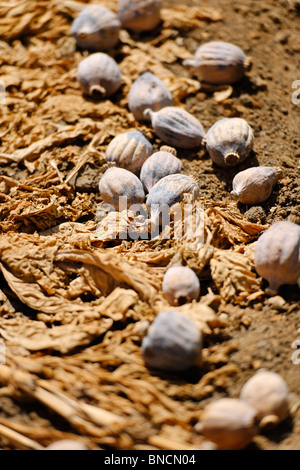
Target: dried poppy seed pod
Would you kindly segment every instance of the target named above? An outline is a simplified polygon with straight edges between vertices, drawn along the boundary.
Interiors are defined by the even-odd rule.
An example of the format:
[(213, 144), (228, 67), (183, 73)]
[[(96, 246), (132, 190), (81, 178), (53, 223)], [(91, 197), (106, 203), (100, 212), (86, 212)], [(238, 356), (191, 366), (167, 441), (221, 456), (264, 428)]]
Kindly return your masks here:
[(161, 0), (119, 0), (118, 9), (118, 16), (122, 24), (123, 28), (131, 30), (135, 32), (148, 31), (153, 29), (159, 24), (160, 20), (160, 16)]
[(116, 14), (104, 6), (98, 5), (89, 5), (83, 9), (74, 21), (71, 28), (71, 32), (75, 38), (77, 43), (80, 48), (89, 50), (90, 51), (101, 51), (110, 49), (116, 45), (119, 39), (119, 34), (121, 27), (121, 23)]
[(170, 210), (174, 204), (182, 201), (184, 194), (189, 193), (192, 197), (193, 201), (200, 197), (201, 193), (200, 189), (196, 181), (191, 177), (181, 174), (172, 174), (174, 175), (169, 175), (161, 179), (153, 186), (148, 195), (146, 203), (148, 208), (151, 212), (151, 220), (156, 224), (160, 221), (165, 219), (166, 224), (170, 216)]
[(212, 41), (199, 47), (196, 52), (193, 60), (185, 60), (182, 65), (189, 67), (200, 80), (212, 84), (228, 84), (233, 83), (239, 80), (251, 66), (251, 61), (239, 47), (230, 43), (219, 41)]
[(201, 422), (196, 425), (196, 430), (213, 442), (217, 444), (219, 450), (240, 450), (247, 446), (258, 432), (256, 409), (241, 400), (228, 398), (222, 398), (208, 405), (204, 410), (201, 417)]
[(116, 62), (108, 55), (100, 52), (92, 54), (81, 61), (78, 66), (77, 79), (83, 90), (83, 93), (91, 96), (95, 98), (101, 97), (102, 98), (107, 98), (114, 94), (121, 86), (121, 78), (122, 78), (120, 70)]
[(200, 283), (198, 278), (193, 270), (186, 266), (174, 265), (169, 268), (166, 272), (163, 279), (162, 288), (163, 293), (169, 304), (175, 306), (184, 304), (198, 298), (200, 291)]
[(77, 450), (88, 450), (88, 447), (83, 443), (78, 440), (66, 439), (65, 439), (54, 442), (46, 447), (45, 448), (44, 450), (55, 450), (53, 451), (62, 450), (72, 450), (70, 451)]
[(261, 167), (253, 167), (240, 172), (234, 177), (232, 185), (234, 190), (231, 192), (238, 200), (238, 201), (244, 204), (257, 204), (266, 201), (270, 196), (275, 185), (282, 175), (281, 169), (271, 167), (263, 166)]
[(99, 188), (100, 194), (104, 203), (110, 204), (117, 210), (124, 206), (124, 209), (135, 204), (143, 204), (145, 196), (143, 186), (139, 179), (131, 172), (121, 168), (113, 167), (106, 170), (99, 182)]
[(177, 174), (181, 172), (182, 164), (180, 160), (175, 156), (169, 152), (160, 150), (160, 151), (153, 154), (146, 160), (141, 169), (140, 178), (146, 190), (149, 192), (154, 185), (161, 179), (166, 176), (172, 174)]
[(156, 134), (161, 140), (169, 145), (181, 148), (194, 148), (200, 146), (205, 135), (204, 129), (201, 123), (193, 115), (178, 107), (169, 106), (163, 108), (159, 111), (155, 112), (150, 109), (145, 109), (144, 114), (145, 116), (150, 118), (152, 126)]
[(261, 422), (261, 427), (271, 424), (275, 425), (285, 419), (288, 416), (289, 408), (288, 387), (284, 379), (278, 374), (272, 371), (263, 370), (260, 370), (251, 378), (245, 383), (241, 390), (240, 399), (247, 403), (257, 410), (257, 415)]
[(235, 166), (246, 159), (253, 147), (253, 142), (254, 138), (252, 129), (244, 119), (240, 118), (225, 118), (216, 122), (208, 131), (206, 135), (206, 148), (213, 162), (222, 167)]
[(126, 169), (138, 175), (142, 166), (147, 159), (153, 152), (153, 148), (151, 144), (141, 132), (137, 131), (129, 131), (116, 136), (110, 143), (107, 148), (105, 157), (107, 162), (115, 162), (118, 166)]
[(256, 243), (254, 258), (254, 262), (257, 273), (269, 282), (269, 286), (265, 293), (272, 294), (277, 292), (278, 288), (282, 285), (287, 284), (296, 284), (300, 275), (300, 226), (288, 221), (282, 221), (274, 224), (261, 235)]
[(150, 72), (146, 72), (139, 77), (137, 79), (132, 85), (129, 91), (128, 100), (129, 109), (138, 121), (145, 121), (150, 120), (149, 116), (144, 116), (144, 111), (149, 108), (156, 112), (166, 106), (172, 106), (173, 102), (172, 96), (165, 84), (157, 77)]
[(296, 224), (300, 225), (300, 213), (299, 208), (296, 208), (296, 207), (292, 209), (290, 214), (288, 218), (288, 221), (292, 222)]
[(184, 315), (174, 311), (168, 311), (167, 310), (159, 313), (150, 327), (148, 332), (142, 343), (142, 352), (147, 366), (157, 369), (169, 371), (183, 371), (194, 365), (201, 356), (202, 344), (202, 335), (198, 327), (194, 322)]
[(177, 150), (175, 148), (165, 145), (164, 145), (160, 147), (160, 151), (171, 153), (172, 155), (177, 156)]

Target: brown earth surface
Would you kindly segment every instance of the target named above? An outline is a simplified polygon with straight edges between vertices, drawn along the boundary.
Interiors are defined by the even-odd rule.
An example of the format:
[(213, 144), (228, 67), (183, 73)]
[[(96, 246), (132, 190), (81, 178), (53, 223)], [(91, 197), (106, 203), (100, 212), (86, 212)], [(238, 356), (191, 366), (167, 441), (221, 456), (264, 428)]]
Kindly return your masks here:
[[(5, 103), (1, 102), (0, 205), (0, 331), (6, 350), (6, 364), (0, 365), (0, 449), (40, 449), (57, 440), (67, 438), (81, 439), (91, 449), (200, 449), (204, 441), (194, 428), (205, 405), (221, 397), (238, 397), (242, 385), (261, 367), (277, 372), (287, 381), (290, 393), (291, 409), (289, 418), (272, 430), (262, 431), (248, 448), (252, 450), (300, 450), (300, 427), (299, 364), (292, 363), (293, 344), (299, 337), (299, 287), (282, 286), (277, 297), (271, 298), (263, 293), (267, 283), (255, 274), (252, 257), (254, 244), (260, 232), (276, 221), (300, 217), (300, 163), (299, 104), (294, 105), (292, 83), (300, 79), (300, 29), (299, 2), (285, 0), (191, 1), (188, 8), (176, 1), (163, 1), (162, 24), (154, 32), (135, 35), (122, 30), (119, 45), (110, 52), (120, 66), (123, 76), (122, 88), (108, 101), (95, 102), (83, 97), (76, 80), (76, 67), (86, 52), (77, 51), (69, 27), (83, 5), (79, 1), (19, 1), (0, 5), (0, 47), (1, 55), (0, 77), (6, 88)], [(215, 167), (204, 150), (177, 151), (183, 163), (183, 172), (194, 177), (201, 188), (211, 242), (199, 256), (188, 252), (184, 241), (178, 245), (172, 240), (145, 242), (119, 241), (107, 243), (93, 238), (98, 206), (101, 202), (97, 188), (100, 177), (106, 167), (104, 156), (107, 145), (114, 136), (128, 129), (137, 128), (145, 132), (157, 150), (162, 144), (149, 126), (138, 124), (128, 109), (127, 95), (131, 83), (146, 68), (155, 73), (169, 86), (175, 101), (199, 119), (206, 130), (219, 118), (238, 116), (247, 120), (254, 130), (255, 140), (252, 155), (237, 168), (226, 170)], [(203, 363), (181, 374), (163, 373), (147, 369), (139, 349), (148, 324), (165, 304), (160, 288), (162, 276), (178, 251), (184, 263), (194, 268), (201, 281), (200, 306), (210, 306), (209, 314), (202, 311), (198, 320), (204, 335)], [(215, 39), (232, 42), (241, 47), (253, 60), (252, 70), (234, 86), (231, 96), (218, 102), (218, 95), (202, 89), (199, 83), (181, 64), (184, 59), (191, 56), (200, 44)], [(283, 176), (265, 203), (251, 208), (235, 203), (230, 195), (232, 178), (239, 170), (258, 165), (282, 166)], [(117, 1), (102, 1), (104, 5), (116, 10)], [(189, 314), (197, 316), (195, 304)], [(44, 232), (63, 223), (57, 230)]]

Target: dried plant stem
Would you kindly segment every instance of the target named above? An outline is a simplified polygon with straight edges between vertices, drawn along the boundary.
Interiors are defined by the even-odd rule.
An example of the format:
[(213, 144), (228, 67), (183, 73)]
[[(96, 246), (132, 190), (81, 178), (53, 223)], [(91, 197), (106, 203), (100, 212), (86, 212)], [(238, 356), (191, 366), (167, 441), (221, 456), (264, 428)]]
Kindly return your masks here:
[(148, 443), (153, 446), (160, 448), (158, 449), (169, 450), (199, 450), (199, 447), (188, 444), (180, 443), (164, 437), (162, 436), (150, 436), (148, 439)]
[(34, 441), (2, 424), (0, 424), (0, 435), (6, 439), (12, 444), (22, 448), (24, 449), (39, 450), (43, 450), (43, 446), (42, 446), (35, 441)]
[(98, 429), (99, 426), (106, 426), (123, 422), (123, 418), (113, 413), (84, 403), (80, 403), (72, 399), (58, 390), (48, 382), (44, 380), (36, 379), (30, 374), (23, 371), (17, 371), (5, 365), (0, 365), (0, 381), (3, 383), (13, 382), (15, 387), (20, 389), (21, 391), (37, 400), (60, 415), (76, 428), (89, 434), (96, 436), (99, 434)]

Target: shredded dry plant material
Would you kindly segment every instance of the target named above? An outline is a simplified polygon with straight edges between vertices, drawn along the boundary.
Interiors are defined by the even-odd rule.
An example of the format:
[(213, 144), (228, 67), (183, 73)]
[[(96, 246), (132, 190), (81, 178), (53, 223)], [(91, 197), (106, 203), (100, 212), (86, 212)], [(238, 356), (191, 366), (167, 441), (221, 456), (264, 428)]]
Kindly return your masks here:
[[(77, 64), (88, 54), (78, 50), (70, 32), (71, 22), (88, 2), (68, 0), (16, 1), (0, 4), (0, 32), (1, 78), (6, 87), (5, 103), (1, 106), (0, 197), (0, 337), (5, 345), (5, 363), (0, 364), (0, 408), (3, 399), (14, 406), (35, 412), (34, 419), (22, 411), (17, 420), (0, 413), (0, 447), (6, 449), (41, 449), (58, 439), (80, 439), (90, 449), (148, 450), (196, 450), (206, 446), (202, 439), (194, 430), (203, 403), (217, 390), (223, 389), (240, 373), (240, 368), (229, 359), (236, 346), (227, 342), (228, 328), (242, 320), (230, 316), (230, 305), (233, 313), (263, 299), (262, 280), (255, 274), (251, 246), (269, 224), (250, 222), (234, 204), (202, 197), (192, 204), (192, 211), (201, 210), (197, 225), (183, 228), (176, 217), (188, 200), (174, 206), (170, 223), (159, 236), (149, 240), (148, 221), (129, 212), (105, 212), (98, 191), (99, 180), (109, 165), (105, 161), (105, 150), (112, 138), (125, 131), (139, 129), (152, 141), (156, 150), (161, 144), (149, 126), (137, 122), (128, 109), (128, 94), (131, 84), (143, 71), (150, 71), (164, 82), (172, 94), (175, 106), (182, 106), (189, 97), (203, 91), (198, 80), (175, 71), (174, 64), (192, 56), (181, 37), (184, 33), (204, 28), (207, 22), (221, 22), (223, 13), (211, 7), (194, 6), (188, 9), (182, 5), (162, 8), (162, 26), (156, 34), (139, 37), (121, 29), (119, 45), (109, 53), (119, 64), (122, 74), (122, 86), (113, 99), (96, 102), (83, 96), (76, 79)], [(194, 321), (205, 337), (201, 361), (185, 373), (176, 375), (150, 370), (145, 366), (140, 347), (148, 328), (158, 313), (165, 309), (179, 311)], [(200, 300), (180, 307), (170, 307), (161, 292), (162, 279), (168, 267), (179, 261), (194, 270), (202, 283)], [(227, 101), (233, 91), (230, 87), (215, 95), (216, 102)], [(117, 1), (102, 0), (101, 4), (116, 11)]]

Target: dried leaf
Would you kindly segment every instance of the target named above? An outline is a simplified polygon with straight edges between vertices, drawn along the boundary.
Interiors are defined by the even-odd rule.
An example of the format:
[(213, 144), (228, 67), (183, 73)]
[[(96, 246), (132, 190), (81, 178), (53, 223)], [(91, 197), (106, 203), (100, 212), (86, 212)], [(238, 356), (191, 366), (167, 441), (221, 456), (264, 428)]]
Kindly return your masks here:
[(254, 267), (248, 257), (240, 253), (235, 252), (231, 250), (215, 250), (214, 255), (210, 262), (211, 272), (212, 278), (220, 293), (221, 297), (224, 302), (234, 302), (247, 304), (251, 301), (260, 297), (265, 294), (261, 289), (261, 279), (257, 277), (253, 271)]
[(32, 144), (27, 148), (18, 150), (13, 154), (4, 156), (4, 154), (0, 154), (0, 164), (2, 160), (4, 162), (8, 161), (20, 162), (26, 159), (32, 161), (39, 157), (40, 153), (47, 149), (52, 147), (62, 145), (74, 141), (80, 137), (87, 138), (87, 134), (92, 131), (99, 130), (99, 128), (92, 121), (88, 121), (74, 126), (68, 126), (60, 131), (56, 132), (49, 136), (39, 141)]
[(56, 351), (62, 354), (67, 354), (80, 346), (85, 346), (91, 343), (91, 341), (100, 336), (110, 329), (113, 323), (112, 319), (107, 318), (99, 320), (81, 322), (78, 324), (71, 324), (56, 326), (49, 328), (41, 321), (34, 321), (24, 317), (18, 317), (13, 321), (0, 318), (0, 333), (2, 338), (9, 344), (11, 348), (15, 345), (18, 346), (18, 353), (20, 356), (23, 349), (22, 355), (26, 356), (30, 352), (34, 352), (46, 350), (49, 352)]
[(155, 298), (157, 292), (156, 287), (157, 283), (154, 275), (151, 275), (144, 269), (142, 264), (128, 262), (123, 259), (122, 256), (104, 252), (95, 253), (76, 250), (61, 250), (55, 257), (56, 261), (65, 262), (72, 262), (82, 263), (89, 271), (91, 276), (98, 287), (105, 296), (112, 291), (112, 289), (118, 285), (128, 285), (138, 292), (141, 298), (150, 301)]
[(220, 204), (216, 204), (209, 207), (205, 211), (208, 217), (207, 222), (209, 228), (212, 234), (213, 239), (212, 244), (217, 247), (222, 248), (227, 248), (231, 245), (235, 245), (237, 243), (246, 243), (255, 240), (260, 233), (268, 228), (268, 225), (257, 224), (249, 222), (237, 209), (234, 204), (230, 204), (224, 205)]
[(170, 64), (175, 62), (179, 59), (183, 60), (189, 58), (190, 58), (190, 54), (185, 47), (177, 45), (174, 41), (170, 40), (166, 40), (160, 47), (156, 48), (156, 56), (163, 62)]
[(229, 85), (224, 89), (219, 90), (221, 91), (215, 91), (214, 94), (214, 99), (217, 103), (222, 102), (229, 98), (232, 94), (233, 92), (233, 88)]
[(208, 7), (204, 7), (192, 6), (187, 9), (185, 5), (181, 5), (171, 8), (164, 8), (161, 13), (164, 23), (164, 27), (168, 28), (172, 27), (177, 29), (196, 28), (201, 27), (203, 20), (212, 21), (219, 21), (223, 18), (221, 14), (218, 10)]

